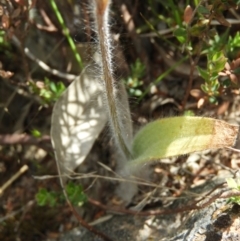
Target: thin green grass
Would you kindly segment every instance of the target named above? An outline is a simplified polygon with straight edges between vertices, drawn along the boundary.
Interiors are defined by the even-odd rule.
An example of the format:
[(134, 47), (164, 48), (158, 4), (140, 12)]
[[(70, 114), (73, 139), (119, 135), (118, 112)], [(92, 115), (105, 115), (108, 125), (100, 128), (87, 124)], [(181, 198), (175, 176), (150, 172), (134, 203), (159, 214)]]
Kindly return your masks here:
[(183, 58), (177, 62), (170, 68), (159, 76), (154, 82), (150, 84), (142, 95), (138, 98), (138, 102), (140, 102), (149, 92), (152, 86), (157, 84), (161, 81), (167, 76), (178, 66), (186, 60), (188, 59), (188, 56), (187, 56)]
[(62, 16), (55, 2), (55, 0), (50, 0), (50, 4), (60, 24), (62, 28), (62, 31), (65, 37), (66, 37), (70, 47), (75, 57), (75, 58), (79, 65), (81, 69), (83, 69), (83, 65), (81, 57), (77, 50), (76, 46), (69, 32), (69, 30), (66, 25)]

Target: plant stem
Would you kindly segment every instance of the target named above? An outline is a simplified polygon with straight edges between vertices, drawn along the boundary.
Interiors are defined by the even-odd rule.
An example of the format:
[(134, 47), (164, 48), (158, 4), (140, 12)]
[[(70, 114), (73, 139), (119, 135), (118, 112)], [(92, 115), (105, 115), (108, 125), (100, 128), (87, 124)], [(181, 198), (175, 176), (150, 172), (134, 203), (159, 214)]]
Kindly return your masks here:
[(75, 58), (79, 65), (82, 70), (83, 66), (83, 65), (81, 57), (77, 51), (76, 45), (75, 44), (71, 36), (70, 35), (69, 30), (66, 26), (61, 14), (55, 2), (55, 0), (50, 0), (50, 2), (52, 9), (53, 9), (56, 16), (62, 28), (63, 33), (65, 37), (66, 37), (70, 47), (75, 57)]
[(109, 114), (110, 121), (110, 125), (113, 133), (112, 133), (115, 137), (116, 143), (120, 148), (120, 150), (126, 159), (130, 159), (131, 155), (126, 143), (126, 139), (124, 137), (123, 122), (121, 119), (121, 115), (117, 95), (117, 90), (116, 86), (117, 84), (113, 76), (113, 71), (111, 49), (112, 49), (109, 31), (108, 21), (109, 15), (109, 8), (110, 0), (94, 0), (94, 14), (96, 31), (98, 35), (98, 42), (101, 61), (101, 65), (100, 68), (104, 84), (105, 99)]

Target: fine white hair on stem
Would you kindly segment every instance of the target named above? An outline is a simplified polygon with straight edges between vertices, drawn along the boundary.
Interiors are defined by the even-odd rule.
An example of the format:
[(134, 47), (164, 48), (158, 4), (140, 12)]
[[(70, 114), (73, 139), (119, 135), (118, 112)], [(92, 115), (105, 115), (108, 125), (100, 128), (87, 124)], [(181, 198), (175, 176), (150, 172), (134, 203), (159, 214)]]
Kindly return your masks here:
[(125, 160), (129, 160), (131, 157), (130, 149), (132, 132), (130, 133), (132, 129), (131, 126), (130, 114), (125, 114), (130, 111), (123, 111), (122, 105), (125, 105), (127, 102), (127, 98), (123, 88), (122, 88), (120, 84), (115, 81), (114, 74), (112, 56), (112, 42), (110, 34), (109, 19), (109, 7), (112, 0), (93, 0), (93, 7), (94, 29), (96, 33), (97, 39), (98, 51), (100, 55), (100, 65), (99, 69), (101, 77), (104, 87), (104, 100), (108, 111), (110, 128), (115, 140), (116, 144)]

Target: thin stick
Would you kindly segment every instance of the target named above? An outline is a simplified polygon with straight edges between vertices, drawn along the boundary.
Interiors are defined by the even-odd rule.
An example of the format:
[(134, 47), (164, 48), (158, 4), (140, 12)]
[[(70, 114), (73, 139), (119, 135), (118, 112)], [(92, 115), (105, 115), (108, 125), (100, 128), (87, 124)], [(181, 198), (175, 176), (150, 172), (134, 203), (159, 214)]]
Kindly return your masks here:
[(39, 138), (36, 138), (32, 136), (25, 134), (6, 134), (4, 135), (0, 135), (0, 145), (12, 145), (19, 144), (32, 145), (36, 145), (44, 143), (50, 144), (50, 136), (46, 135)]
[(2, 195), (5, 189), (6, 189), (17, 179), (25, 172), (28, 170), (28, 166), (27, 165), (23, 165), (25, 166), (21, 167), (19, 171), (15, 174), (1, 187), (0, 188), (0, 195)]
[(35, 200), (30, 200), (28, 203), (19, 209), (15, 211), (13, 211), (5, 216), (0, 218), (0, 223), (1, 223), (11, 218), (12, 218), (20, 213), (24, 211), (24, 210), (29, 208), (35, 204)]
[[(72, 74), (64, 73), (56, 69), (54, 69), (49, 66), (32, 54), (28, 48), (26, 46), (24, 49), (24, 52), (28, 58), (37, 63), (39, 67), (40, 67), (44, 70), (52, 74), (61, 78), (67, 79), (68, 81), (72, 81), (78, 77), (78, 76)], [(13, 43), (19, 48), (21, 49), (21, 45), (22, 46), (18, 38), (14, 35), (13, 34), (12, 39)]]

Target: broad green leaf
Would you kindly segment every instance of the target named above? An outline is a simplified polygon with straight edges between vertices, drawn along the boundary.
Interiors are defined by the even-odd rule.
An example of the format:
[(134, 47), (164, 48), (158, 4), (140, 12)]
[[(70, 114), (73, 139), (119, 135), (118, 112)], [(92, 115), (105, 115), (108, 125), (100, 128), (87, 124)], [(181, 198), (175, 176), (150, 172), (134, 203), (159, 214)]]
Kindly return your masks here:
[(141, 165), (153, 160), (186, 154), (198, 151), (202, 151), (208, 149), (220, 148), (233, 146), (235, 142), (238, 132), (239, 126), (231, 125), (223, 121), (204, 117), (197, 117), (183, 116), (181, 117), (177, 117), (161, 119), (148, 124), (136, 134), (133, 143), (132, 151), (133, 157), (133, 161), (129, 162), (129, 166), (134, 165)]

